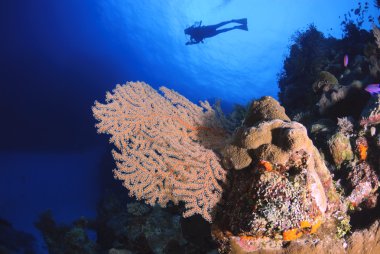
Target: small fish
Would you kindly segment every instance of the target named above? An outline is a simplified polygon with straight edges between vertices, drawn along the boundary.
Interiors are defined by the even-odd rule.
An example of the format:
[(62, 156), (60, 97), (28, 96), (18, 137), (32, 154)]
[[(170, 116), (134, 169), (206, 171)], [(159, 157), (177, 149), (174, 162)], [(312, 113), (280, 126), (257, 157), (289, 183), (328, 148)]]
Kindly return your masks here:
[(380, 84), (370, 84), (364, 89), (372, 95), (376, 94), (380, 94)]
[(349, 59), (347, 54), (345, 54), (344, 57), (343, 62), (345, 68), (346, 66), (347, 68), (348, 64)]

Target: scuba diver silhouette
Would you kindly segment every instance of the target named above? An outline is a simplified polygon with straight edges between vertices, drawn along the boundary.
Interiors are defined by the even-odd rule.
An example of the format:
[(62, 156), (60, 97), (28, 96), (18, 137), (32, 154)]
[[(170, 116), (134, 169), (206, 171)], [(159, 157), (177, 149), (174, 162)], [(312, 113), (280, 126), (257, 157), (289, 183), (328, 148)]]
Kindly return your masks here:
[[(212, 37), (217, 35), (221, 33), (236, 29), (240, 29), (243, 30), (248, 31), (247, 22), (247, 18), (242, 18), (244, 19), (235, 19), (228, 21), (217, 23), (219, 24), (205, 26), (201, 26), (202, 21), (198, 22), (184, 30), (185, 34), (190, 35), (190, 40), (185, 44), (188, 45), (197, 44), (200, 42), (204, 43), (204, 39)], [(230, 28), (218, 29), (219, 28), (230, 23), (236, 23), (241, 24), (236, 26)]]

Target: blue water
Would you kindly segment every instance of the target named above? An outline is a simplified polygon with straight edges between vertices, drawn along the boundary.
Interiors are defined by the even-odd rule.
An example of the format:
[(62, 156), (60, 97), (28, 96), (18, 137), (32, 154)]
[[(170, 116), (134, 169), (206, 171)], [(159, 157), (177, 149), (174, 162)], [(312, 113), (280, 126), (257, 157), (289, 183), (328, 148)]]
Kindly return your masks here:
[[(0, 132), (0, 218), (8, 219), (17, 229), (32, 233), (41, 238), (32, 225), (40, 212), (51, 209), (58, 222), (69, 222), (81, 216), (94, 217), (97, 198), (104, 191), (103, 176), (111, 177), (111, 167), (103, 167), (100, 159), (112, 149), (107, 143), (107, 137), (96, 135), (91, 109), (95, 100), (103, 100), (106, 91), (114, 88), (115, 84), (138, 80), (147, 82), (154, 87), (165, 86), (175, 90), (195, 102), (200, 100), (218, 98), (227, 105), (238, 103), (244, 104), (254, 98), (269, 95), (277, 98), (277, 77), (294, 33), (312, 23), (326, 35), (341, 37), (340, 16), (357, 6), (357, 1), (345, 0), (294, 0), (290, 1), (276, 0), (212, 0), (208, 1), (198, 0), (165, 1), (147, 0), (66, 0), (62, 1), (42, 0), (2, 0), (0, 4), (0, 108), (1, 117)], [(207, 25), (238, 18), (247, 18), (249, 31), (234, 30), (206, 40), (203, 44), (185, 46), (187, 39), (183, 30), (198, 20)], [(376, 12), (371, 3), (370, 14), (376, 17)], [(365, 23), (363, 27), (369, 29), (369, 24)]]

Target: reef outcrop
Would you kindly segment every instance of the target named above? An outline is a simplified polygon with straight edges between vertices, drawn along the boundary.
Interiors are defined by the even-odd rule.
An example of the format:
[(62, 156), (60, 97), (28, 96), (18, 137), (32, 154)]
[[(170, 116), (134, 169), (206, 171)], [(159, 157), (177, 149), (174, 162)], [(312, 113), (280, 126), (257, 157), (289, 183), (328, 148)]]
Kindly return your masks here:
[[(378, 191), (379, 187), (380, 161), (380, 95), (375, 91), (370, 90), (367, 86), (371, 84), (378, 84), (380, 80), (379, 72), (380, 50), (371, 32), (360, 28), (361, 24), (355, 24), (351, 21), (343, 22), (345, 35), (342, 39), (326, 38), (312, 25), (304, 32), (298, 34), (291, 48), (289, 57), (284, 61), (284, 72), (280, 75), (279, 84), (280, 91), (279, 98), (281, 103), (292, 120), (302, 123), (307, 129), (313, 142), (332, 176), (334, 185), (339, 194), (340, 206), (332, 216), (332, 220), (325, 220), (319, 231), (314, 235), (318, 237), (318, 243), (312, 244), (306, 244), (299, 241), (291, 241), (285, 249), (279, 249), (276, 253), (379, 253), (378, 233), (380, 208)], [(377, 29), (374, 25), (373, 32), (376, 38)], [(359, 3), (358, 11), (362, 8)]]
[(333, 185), (331, 175), (319, 153), (307, 134), (306, 128), (301, 124), (290, 120), (278, 102), (270, 97), (265, 97), (253, 102), (241, 127), (237, 129), (230, 143), (223, 151), (223, 164), (231, 170), (231, 186), (213, 225), (214, 238), (219, 242), (221, 253), (228, 253), (234, 248), (240, 249), (241, 253), (248, 253), (255, 250), (266, 249), (280, 250), (285, 242), (297, 239), (304, 235), (315, 234), (320, 226), (328, 220), (333, 212), (337, 211), (340, 206), (340, 199)]
[[(294, 42), (290, 49), (289, 55), (284, 62), (284, 68), (279, 79), (279, 86), (280, 90), (279, 97), (281, 103), (285, 108), (288, 115), (292, 118), (297, 114), (301, 113), (310, 115), (315, 118), (329, 118), (334, 120), (338, 117), (351, 116), (358, 119), (370, 96), (364, 89), (370, 82), (377, 83), (380, 77), (380, 60), (379, 56), (380, 50), (376, 45), (374, 38), (371, 32), (364, 30), (349, 22), (345, 28), (345, 35), (343, 39), (338, 39), (330, 37), (326, 38), (316, 27), (311, 25), (306, 31), (296, 34)], [(343, 63), (345, 58), (347, 62)]]

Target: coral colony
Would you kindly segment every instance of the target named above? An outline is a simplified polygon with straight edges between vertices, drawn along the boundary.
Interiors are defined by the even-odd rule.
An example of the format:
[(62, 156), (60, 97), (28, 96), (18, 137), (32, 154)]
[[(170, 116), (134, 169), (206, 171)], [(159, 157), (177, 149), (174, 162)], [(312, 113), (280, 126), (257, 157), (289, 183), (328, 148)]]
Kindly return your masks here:
[[(93, 113), (98, 122), (96, 126), (99, 133), (110, 134), (110, 141), (115, 147), (112, 153), (116, 163), (115, 175), (129, 191), (129, 195), (152, 206), (156, 204), (162, 207), (178, 206), (184, 218), (198, 215), (211, 224), (211, 233), (220, 253), (253, 253), (257, 251), (280, 253), (380, 253), (379, 215), (378, 194), (380, 166), (380, 97), (379, 93), (380, 69), (379, 29), (375, 26), (372, 34), (362, 30), (352, 24), (346, 24), (346, 37), (340, 40), (325, 37), (313, 26), (298, 36), (285, 63), (283, 72), (279, 78), (281, 104), (271, 97), (263, 97), (252, 102), (247, 108), (241, 107), (229, 116), (224, 116), (218, 105), (212, 107), (206, 102), (196, 105), (174, 91), (164, 87), (158, 92), (144, 82), (128, 82), (107, 93), (105, 103), (95, 102)], [(189, 246), (181, 238), (158, 245), (148, 234), (139, 231), (149, 248), (173, 248), (185, 252)], [(153, 218), (158, 208), (132, 204), (128, 205), (132, 218)], [(206, 253), (207, 247), (206, 242), (198, 243), (198, 253)], [(177, 235), (180, 230), (169, 223)], [(166, 218), (162, 212), (158, 212), (162, 221)], [(133, 249), (137, 245), (126, 245)]]
[(99, 122), (97, 126), (99, 133), (106, 133), (112, 135), (111, 142), (119, 149), (112, 152), (117, 164), (117, 168), (114, 172), (116, 178), (124, 181), (124, 186), (130, 190), (130, 195), (143, 200), (152, 205), (158, 204), (164, 207), (170, 201), (176, 204), (180, 201), (184, 201), (186, 210), (183, 215), (187, 217), (197, 213), (202, 215), (205, 219), (211, 222), (211, 215), (212, 209), (220, 199), (222, 191), (220, 182), (226, 182), (226, 172), (220, 165), (218, 156), (214, 150), (222, 146), (228, 135), (223, 120), (207, 102), (200, 107), (192, 103), (177, 93), (164, 87), (159, 89), (164, 93), (164, 97), (142, 81), (116, 87), (112, 94), (108, 93), (106, 98), (107, 104), (103, 104), (96, 102), (93, 108), (94, 116)]

